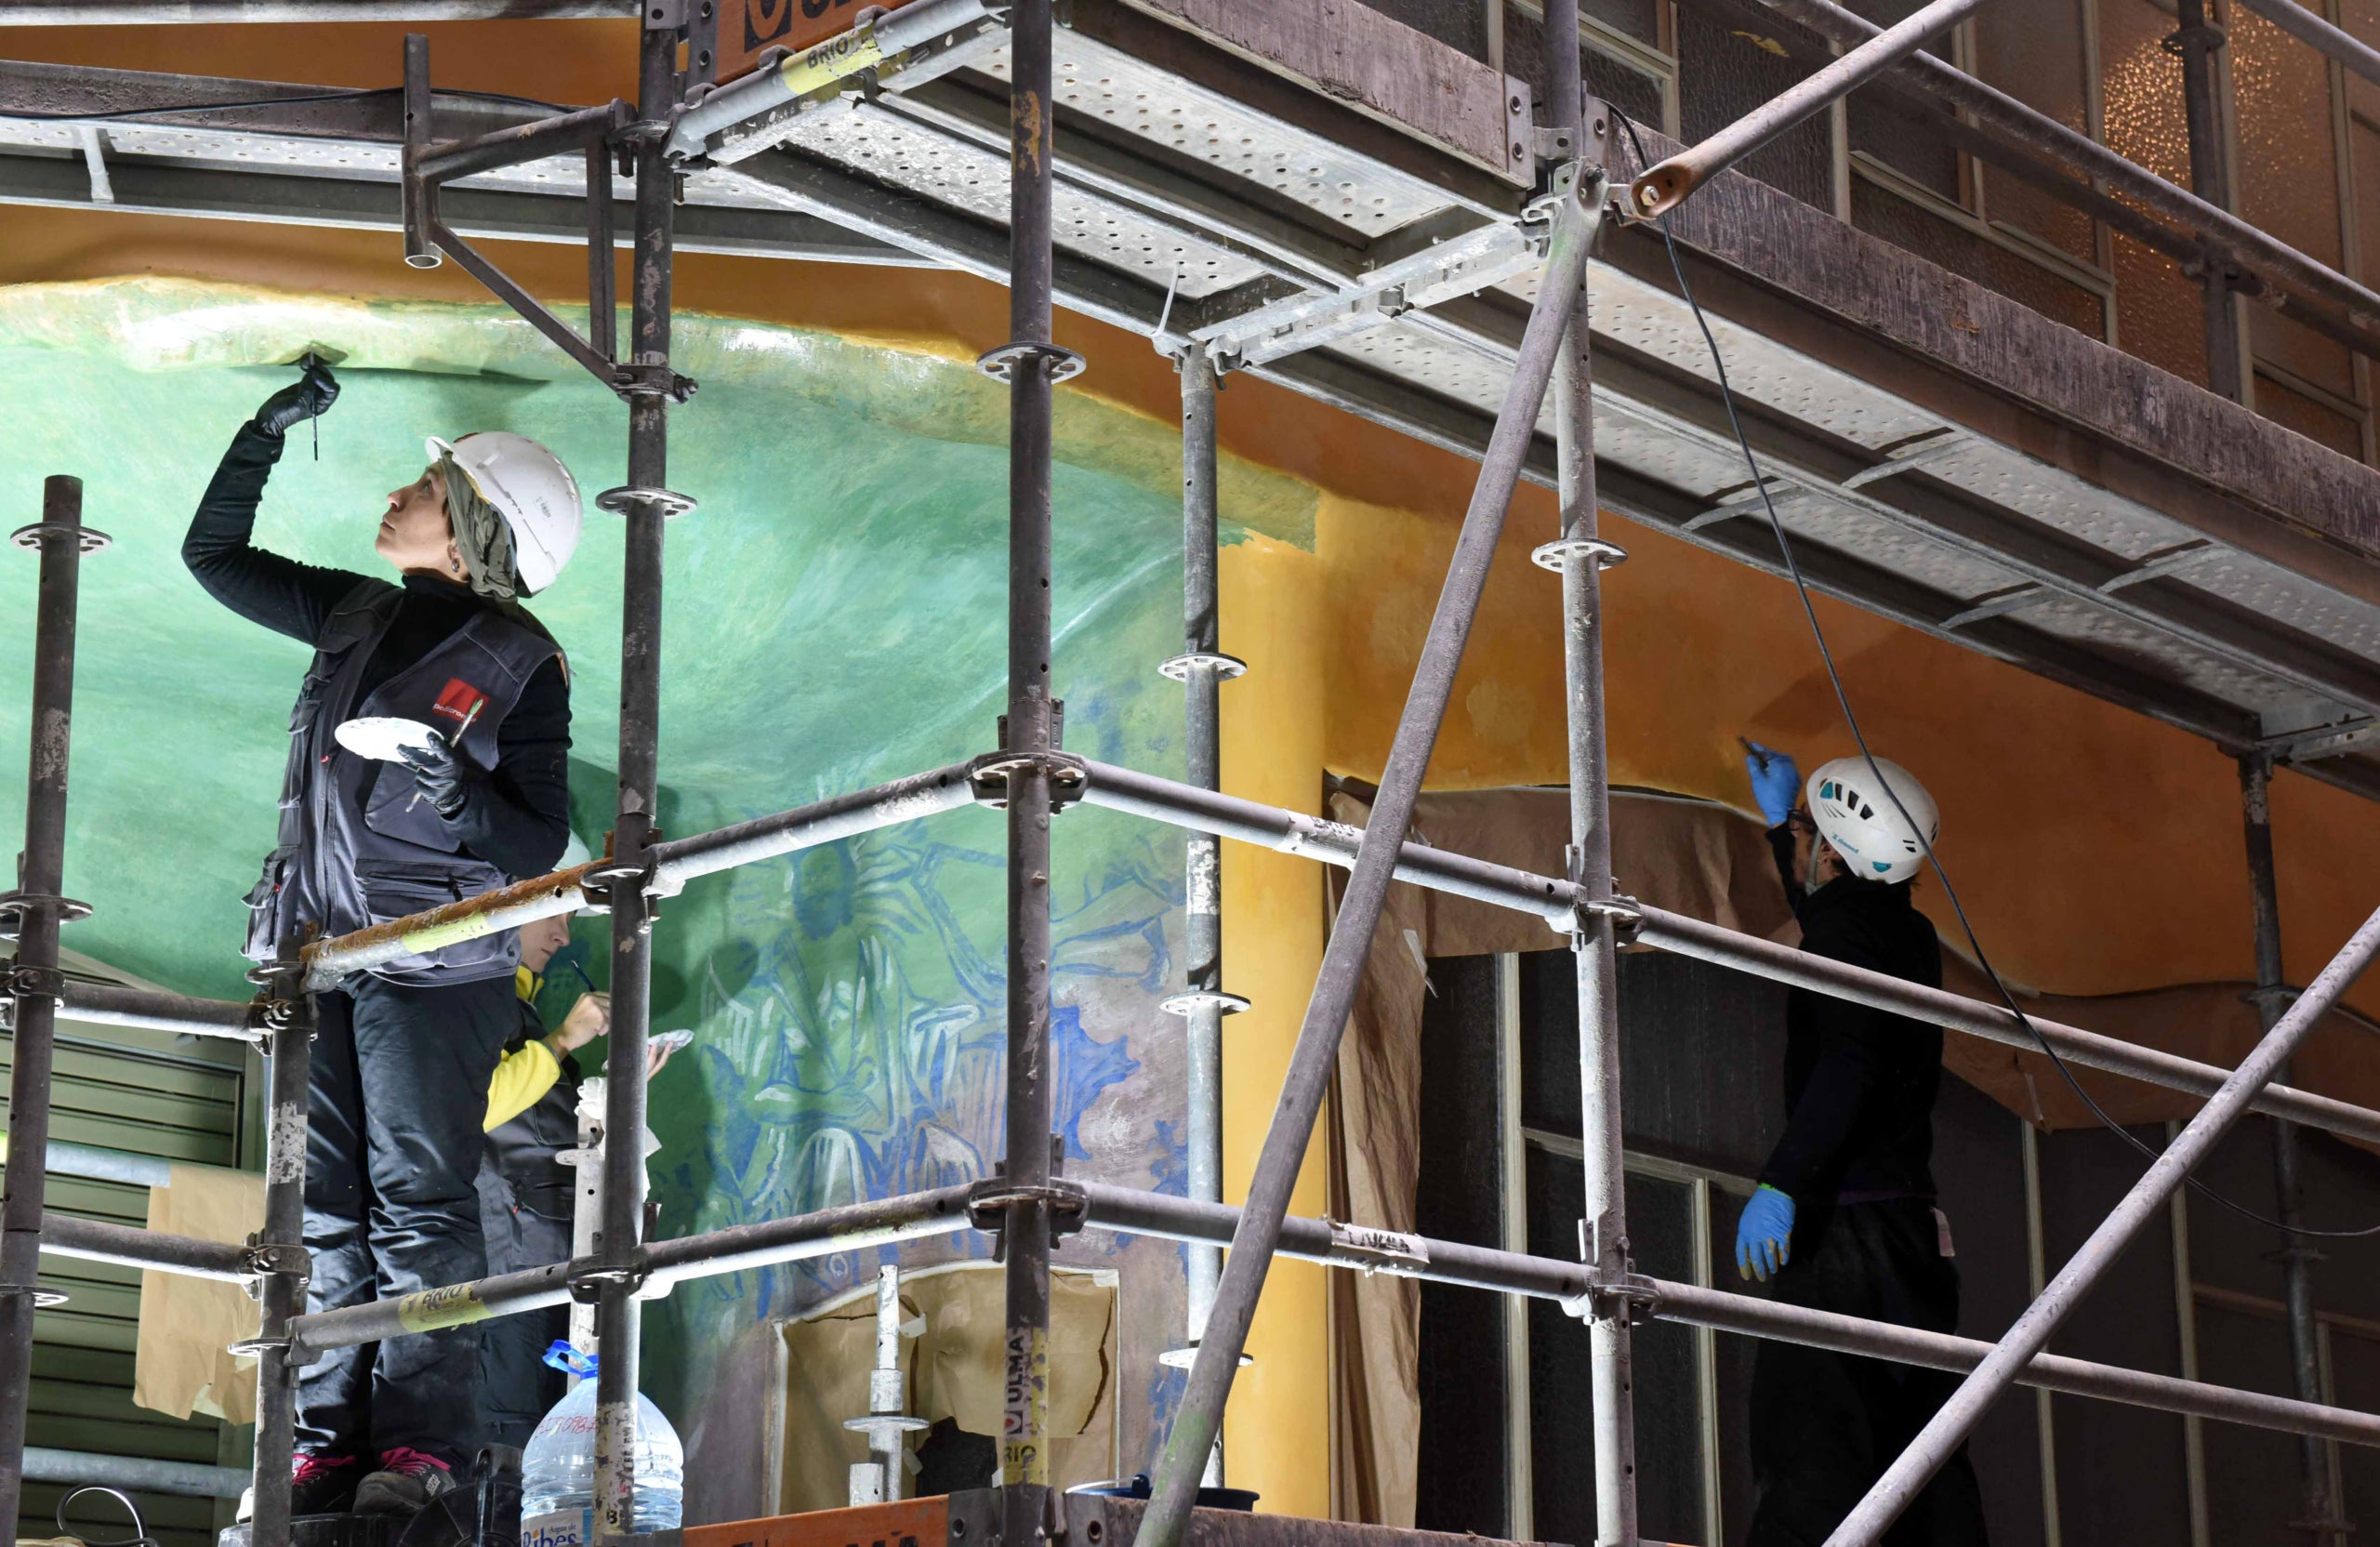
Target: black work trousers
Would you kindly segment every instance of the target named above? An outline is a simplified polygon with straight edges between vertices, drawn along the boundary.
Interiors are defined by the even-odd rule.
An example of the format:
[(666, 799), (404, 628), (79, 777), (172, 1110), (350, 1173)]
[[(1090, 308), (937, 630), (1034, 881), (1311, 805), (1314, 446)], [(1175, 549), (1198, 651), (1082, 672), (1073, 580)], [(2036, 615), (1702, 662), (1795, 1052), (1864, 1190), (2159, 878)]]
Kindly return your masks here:
[[(1756, 1501), (1746, 1547), (1819, 1547), (1959, 1384), (1955, 1374), (1765, 1340), (1758, 1345), (1752, 1389), (1751, 1442)], [(1922, 1198), (1802, 1209), (1793, 1232), (1792, 1259), (1774, 1281), (1777, 1301), (1949, 1334), (1956, 1329), (1959, 1282), (1954, 1263), (1942, 1255), (1934, 1209)], [(1885, 1547), (1980, 1547), (1987, 1541), (1977, 1479), (1964, 1445), (1884, 1538)]]
[[(481, 1322), (483, 1438), (487, 1442), (524, 1448), (537, 1423), (565, 1394), (566, 1376), (542, 1362), (549, 1346), (568, 1335), (569, 1307), (555, 1306)], [(571, 1260), (573, 1221), (542, 1212), (522, 1196), (492, 1161), (483, 1160), (477, 1180), (490, 1275), (497, 1275)]]
[[(504, 1044), (519, 1026), (514, 979), (508, 975), (462, 985), (410, 988), (366, 978), (319, 998), (310, 1095), (305, 1239), (312, 1257), (310, 1313), (394, 1297), (486, 1276), (486, 1259), (475, 1178), (482, 1156), (490, 1081)], [(466, 1326), (332, 1351), (300, 1371), (297, 1401), (297, 1446), (301, 1452), (375, 1458), (407, 1447), (462, 1468), (479, 1444), (479, 1329)]]

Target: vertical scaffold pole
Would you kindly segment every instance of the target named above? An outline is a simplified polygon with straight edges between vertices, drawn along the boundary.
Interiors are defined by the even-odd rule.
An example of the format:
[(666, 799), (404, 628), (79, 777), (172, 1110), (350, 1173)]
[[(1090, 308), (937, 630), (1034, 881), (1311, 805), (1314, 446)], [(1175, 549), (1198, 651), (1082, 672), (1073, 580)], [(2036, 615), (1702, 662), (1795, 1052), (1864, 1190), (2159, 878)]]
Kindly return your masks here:
[[(1185, 775), (1188, 783), (1202, 789), (1220, 790), (1220, 684), (1243, 673), (1244, 665), (1219, 651), (1219, 506), (1216, 417), (1217, 369), (1205, 346), (1193, 342), (1180, 359), (1183, 433), (1184, 650), (1160, 669), (1184, 684)], [(1182, 1015), (1185, 1025), (1187, 1192), (1195, 1201), (1222, 1201), (1221, 1114), (1222, 1028), (1223, 1016), (1248, 1008), (1248, 1000), (1223, 990), (1220, 839), (1197, 832), (1187, 840), (1185, 858), (1185, 989), (1163, 1002), (1166, 1010)], [(1186, 1354), (1194, 1354), (1205, 1332), (1223, 1263), (1223, 1251), (1214, 1246), (1185, 1246)], [(1223, 1483), (1223, 1446), (1219, 1435), (1203, 1474), (1210, 1487)]]
[(1011, 390), (1009, 686), (1007, 707), (1007, 962), (1006, 1179), (1011, 1191), (1003, 1229), (1005, 1258), (1004, 1384), (1001, 1441), (1002, 1538), (1007, 1547), (1031, 1547), (1047, 1535), (1051, 1468), (1048, 1427), (1052, 1091), (1050, 1067), (1052, 803), (1050, 754), (1057, 747), (1057, 708), (1052, 694), (1051, 383), (1064, 357), (1052, 344), (1051, 164), (1051, 0), (1018, 0), (1012, 12), (1011, 342), (985, 361), (986, 369), (1006, 373)]
[[(1614, 925), (1591, 905), (1610, 900), (1613, 885), (1607, 774), (1601, 572), (1626, 555), (1600, 537), (1593, 453), (1589, 286), (1580, 284), (1554, 379), (1560, 534), (1532, 557), (1562, 575), (1571, 830), (1570, 870), (1584, 901), (1573, 938), (1581, 1095), (1584, 1189), (1582, 1244), (1596, 1282), (1617, 1291), (1631, 1270), (1625, 1208)], [(1630, 1311), (1624, 1294), (1596, 1296), (1591, 1302), (1591, 1392), (1598, 1547), (1633, 1547), (1637, 1535)], [(1577, 6), (1560, 2), (1546, 8), (1550, 127), (1567, 136), (1580, 159), (1596, 159), (1608, 129), (1583, 111)]]
[(269, 985), (265, 1215), (254, 1257), (264, 1273), (260, 1288), (257, 1411), (252, 1483), (251, 1547), (285, 1547), (290, 1536), (296, 1373), (288, 1356), (291, 1322), (305, 1310), (309, 1266), (303, 1236), (310, 1067), (315, 1024), (298, 939), (284, 940)]
[[(2319, 1342), (2310, 1281), (2312, 1267), (2323, 1255), (2295, 1231), (2302, 1219), (2298, 1126), (2278, 1119), (2269, 1120), (2277, 1195), (2277, 1218), (2284, 1229), (2281, 1250), (2290, 1353), (2296, 1395), (2301, 1400), (2322, 1403)], [(2270, 756), (2253, 752), (2239, 759), (2255, 952), (2256, 985), (2254, 996), (2262, 1029), (2268, 1034), (2286, 1009), (2289, 997), (2283, 967), (2269, 801)], [(2342, 1547), (2347, 1528), (2332, 1494), (2326, 1441), (2301, 1435), (2300, 1517), (2291, 1525), (2324, 1547)], [(2286, 1063), (2277, 1078), (2285, 1084), (2292, 1078)]]
[(1513, 379), (1489, 440), (1382, 775), (1380, 790), (1342, 898), (1232, 1242), (1208, 1327), (1162, 1451), (1135, 1547), (1180, 1547), (1213, 1444), (1327, 1089), (1376, 929), (1516, 483), (1526, 462), (1603, 205), (1606, 185), (1599, 170), (1574, 184), (1567, 168), (1554, 192), (1533, 209), (1552, 220), (1540, 285), (1515, 360)]
[[(2224, 33), (2208, 21), (2205, 0), (2177, 0), (2177, 29), (2167, 41), (2181, 61), (2191, 192), (2225, 211), (2231, 207), (2221, 111), (2220, 73)], [(2234, 400), (2243, 399), (2244, 378), (2240, 343), (2237, 294), (2226, 267), (2210, 256), (2202, 259), (2206, 365), (2210, 390)]]
[(17, 890), (0, 901), (16, 924), (19, 942), (10, 978), (14, 1018), (5, 1195), (0, 1197), (0, 1520), (13, 1527), (20, 1504), (22, 1458), (26, 1441), (51, 1093), (56, 1010), (64, 985), (57, 970), (60, 925), (71, 907), (61, 894), (80, 562), (87, 539), (103, 539), (82, 526), (82, 483), (76, 477), (52, 476), (45, 482), (42, 521), (13, 535), (17, 545), (39, 552), (25, 839)]
[(656, 800), (664, 519), (683, 504), (666, 491), (675, 177), (663, 151), (677, 91), (675, 28), (649, 24), (642, 36), (639, 124), (631, 127), (636, 163), (628, 483), (616, 501), (625, 527), (616, 817), (607, 874), (613, 945), (601, 1251), (604, 1273), (599, 1282), (595, 1505), (597, 1535), (608, 1540), (633, 1532), (641, 1312), (631, 1263), (641, 1235), (646, 1191), (643, 1147), (652, 957), (649, 854)]

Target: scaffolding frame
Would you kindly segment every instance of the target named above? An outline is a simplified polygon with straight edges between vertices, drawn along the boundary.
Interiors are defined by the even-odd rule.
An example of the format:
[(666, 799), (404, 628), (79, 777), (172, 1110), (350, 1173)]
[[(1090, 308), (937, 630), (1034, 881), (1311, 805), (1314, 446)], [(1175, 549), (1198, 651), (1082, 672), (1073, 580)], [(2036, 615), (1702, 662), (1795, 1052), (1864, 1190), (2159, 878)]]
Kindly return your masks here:
[[(1190, 1389), (1166, 1445), (1143, 1547), (1178, 1547), (1200, 1478), (1215, 1472), (1222, 1415), (1265, 1272), (1275, 1255), (1557, 1301), (1593, 1328), (1598, 1543), (1636, 1542), (1628, 1329), (1649, 1316), (1968, 1372), (1959, 1393), (1830, 1542), (1867, 1547), (2006, 1385), (2019, 1383), (2344, 1442), (2380, 1446), (2380, 1416), (2043, 1354), (2057, 1320), (2233, 1121), (2254, 1108), (2276, 1117), (2280, 1160), (2297, 1124), (2380, 1140), (2380, 1114), (2280, 1084), (2291, 1052), (2380, 949), (2378, 911), (2303, 992), (2281, 984), (2266, 797), (2269, 753), (2241, 760), (2256, 915), (2262, 1042), (2230, 1072), (1794, 952), (1614, 894), (1604, 750), (1600, 573), (1625, 555), (1597, 535), (1585, 263), (1606, 204), (1602, 107), (1580, 90), (1575, 8), (1550, 7), (1552, 126), (1537, 146), (1544, 183), (1522, 227), (1542, 267), (1538, 294), (1367, 830), (1220, 794), (1217, 687), (1242, 665), (1217, 649), (1214, 358), (1196, 345), (1183, 351), (1186, 649), (1165, 668), (1184, 682), (1191, 780), (1171, 782), (1066, 754), (1051, 675), (1051, 390), (1083, 364), (1052, 342), (1051, 0), (1017, 0), (1011, 12), (1011, 341), (978, 363), (1011, 390), (1010, 690), (998, 748), (970, 760), (703, 835), (667, 840), (654, 831), (664, 522), (694, 504), (667, 486), (668, 409), (694, 389), (669, 367), (673, 152), (689, 6), (652, 0), (643, 16), (640, 99), (433, 145), (427, 45), (409, 39), (403, 73), (405, 257), (418, 264), (451, 256), (628, 403), (629, 483), (597, 500), (625, 522), (617, 824), (603, 859), (333, 941), (287, 942), (251, 1005), (66, 982), (56, 968), (58, 924), (88, 911), (60, 894), (79, 556), (105, 540), (81, 524), (79, 483), (50, 479), (42, 521), (16, 536), (42, 556), (24, 876), (0, 907), (18, 920), (8, 1166), (0, 1242), (0, 1515), (17, 1507), (39, 1251), (255, 1283), (261, 1298), (254, 1543), (284, 1547), (295, 1368), (321, 1350), (591, 1298), (607, 1354), (598, 1383), (598, 1535), (631, 1535), (640, 1293), (692, 1278), (975, 1229), (1001, 1236), (1008, 1294), (999, 1535), (1012, 1547), (1066, 1533), (1048, 1471), (1048, 1273), (1054, 1242), (1087, 1227), (1191, 1244)], [(301, 1200), (311, 995), (393, 957), (591, 906), (612, 916), (615, 1078), (607, 1083), (606, 1130), (641, 1130), (654, 907), (690, 878), (975, 803), (1005, 810), (1009, 846), (1008, 1147), (1001, 1173), (983, 1181), (669, 1240), (646, 1241), (639, 1146), (607, 1144), (602, 1240), (588, 1257), (385, 1302), (307, 1316)], [(2071, 1060), (2210, 1099), (2005, 1337), (1989, 1344), (1659, 1280), (1633, 1270), (1621, 1205), (1614, 954), (1622, 943), (1664, 948), (2022, 1047), (2039, 1037)], [(1577, 952), (1587, 1186), (1583, 1262), (1569, 1263), (1287, 1214), (1378, 912), (1395, 879), (1538, 915)], [(1187, 828), (1190, 930), (1185, 991), (1170, 1000), (1192, 1041), (1192, 1197), (1176, 1197), (1064, 1178), (1048, 1133), (1051, 819), (1072, 803), (1097, 804)], [(256, 1041), (271, 1056), (266, 1228), (244, 1248), (42, 1215), (50, 1048), (58, 1014)], [(1562, 534), (1535, 558), (1562, 575), (1573, 840), (1567, 876), (1545, 877), (1432, 850), (1403, 838), (1484, 580), (1546, 393), (1555, 400)], [(1223, 1204), (1215, 1130), (1221, 1015), (1244, 1004), (1222, 990), (1218, 840), (1229, 836), (1353, 871), (1247, 1206)], [(592, 337), (569, 330), (438, 218), (441, 182), (565, 146), (585, 150)], [(1915, 55), (1926, 26), (1854, 36), (1840, 71), (1633, 187), (1636, 208), (1664, 207), (1738, 155), (1885, 69), (1947, 70)], [(637, 173), (629, 349), (612, 337), (609, 180), (615, 153)], [(2280, 278), (2336, 298), (2349, 283), (2280, 248)], [(2301, 1263), (2293, 1263), (2288, 1311), (2311, 1319)], [(1831, 22), (1825, 0), (1764, 0)], [(1972, 0), (1937, 0), (1934, 25), (1973, 9)], [(2342, 1524), (2318, 1512), (2306, 1528), (2334, 1535)], [(2278, 1166), (2287, 1210), (2295, 1168)]]

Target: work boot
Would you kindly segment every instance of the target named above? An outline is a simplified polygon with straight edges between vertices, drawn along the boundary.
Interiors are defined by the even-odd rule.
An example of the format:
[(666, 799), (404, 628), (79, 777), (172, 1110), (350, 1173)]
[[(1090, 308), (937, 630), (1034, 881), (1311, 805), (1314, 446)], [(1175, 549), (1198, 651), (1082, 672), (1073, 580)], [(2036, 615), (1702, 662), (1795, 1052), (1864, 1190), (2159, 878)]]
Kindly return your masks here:
[(358, 1514), (411, 1515), (459, 1486), (448, 1462), (413, 1448), (402, 1447), (382, 1452), (379, 1468), (364, 1476), (356, 1488), (353, 1510)]
[[(297, 1516), (344, 1513), (351, 1507), (361, 1475), (355, 1457), (301, 1453), (293, 1457), (291, 1514)], [(243, 1523), (253, 1515), (253, 1488), (242, 1491), (235, 1518)]]

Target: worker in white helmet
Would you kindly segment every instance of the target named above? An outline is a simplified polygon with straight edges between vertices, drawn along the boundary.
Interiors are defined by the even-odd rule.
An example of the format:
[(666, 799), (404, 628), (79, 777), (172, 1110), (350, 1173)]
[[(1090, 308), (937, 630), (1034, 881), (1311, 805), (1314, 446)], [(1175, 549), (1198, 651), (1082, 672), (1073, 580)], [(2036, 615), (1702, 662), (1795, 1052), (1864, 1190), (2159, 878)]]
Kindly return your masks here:
[[(308, 932), (335, 936), (550, 871), (568, 840), (569, 683), (561, 649), (520, 603), (560, 575), (579, 538), (577, 485), (553, 454), (528, 437), (497, 431), (428, 442), (430, 463), (379, 511), (373, 548), (395, 574), (383, 577), (303, 564), (252, 545), (253, 519), (288, 430), (327, 410), (339, 390), (329, 369), (310, 357), (299, 381), (274, 393), (236, 434), (192, 522), (183, 559), (203, 588), (236, 613), (315, 649), (293, 717), (278, 843), (250, 897), (249, 956), (264, 962)], [(517, 1028), (514, 931), (394, 959), (321, 996), (310, 1094), (305, 1239), (312, 1259), (308, 1305), (314, 1312), (478, 1279), (487, 1272), (476, 1178), (486, 1093), (502, 1048)], [(329, 1353), (298, 1375), (295, 1511), (410, 1514), (452, 1489), (476, 1442), (480, 1371), (478, 1329), (463, 1327)], [(377, 751), (350, 721), (381, 727)]]
[[(1798, 988), (1788, 993), (1784, 1130), (1739, 1222), (1736, 1254), (1742, 1276), (1768, 1281), (1778, 1302), (1949, 1333), (1957, 1329), (1959, 1287), (1948, 1222), (1937, 1208), (1931, 1170), (1932, 1114), (1940, 1076), (1942, 1031), (1925, 1023)], [(1803, 786), (1790, 756), (1748, 742), (1748, 770), (1808, 953), (1939, 988), (1942, 959), (1933, 925), (1912, 904), (1913, 884), (1939, 830), (1936, 802), (1904, 768), (1863, 754), (1826, 762)], [(1955, 1388), (1955, 1375), (1781, 1342), (1762, 1342), (1753, 1368), (1750, 1447), (1756, 1493), (1748, 1547), (1803, 1547), (1825, 1540)], [(1899, 1520), (1889, 1539), (1897, 1547), (1982, 1547), (1986, 1537), (1977, 1480), (1964, 1447)], [(1803, 842), (1818, 844), (1820, 884), (1804, 887)]]

